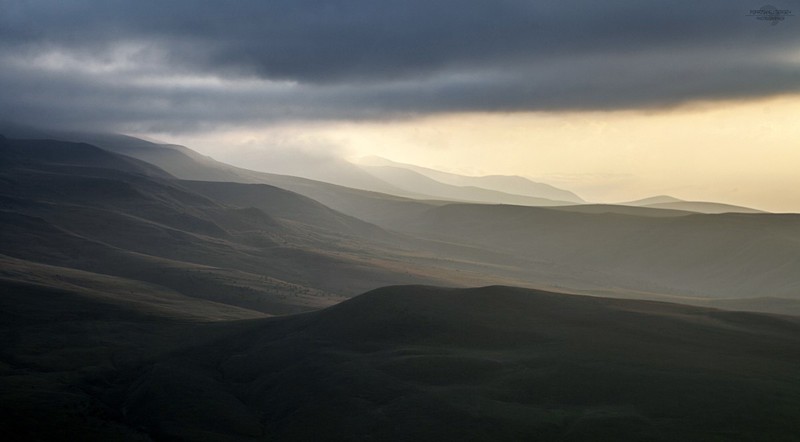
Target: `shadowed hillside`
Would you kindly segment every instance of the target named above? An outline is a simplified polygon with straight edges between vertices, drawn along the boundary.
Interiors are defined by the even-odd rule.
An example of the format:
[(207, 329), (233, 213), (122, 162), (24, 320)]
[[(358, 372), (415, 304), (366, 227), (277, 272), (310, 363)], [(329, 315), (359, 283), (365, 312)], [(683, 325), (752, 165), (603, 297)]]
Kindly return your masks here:
[[(1, 139), (0, 149), (0, 429), (20, 440), (136, 440), (195, 441), (242, 440), (792, 440), (800, 421), (800, 323), (796, 317), (732, 312), (656, 302), (595, 297), (653, 298), (726, 308), (792, 313), (798, 312), (800, 225), (797, 215), (749, 214), (704, 215), (687, 211), (601, 205), (544, 208), (412, 200), (306, 180), (234, 169), (181, 148), (151, 146), (156, 157), (168, 150), (170, 171), (80, 142)], [(573, 290), (593, 297), (498, 286), (470, 290), (398, 285), (344, 300), (362, 291), (396, 283), (485, 284), (498, 282)], [(177, 179), (207, 172), (242, 182), (209, 182)], [(136, 140), (125, 139), (131, 151), (141, 153)], [(344, 214), (318, 202), (331, 200)], [(320, 201), (292, 192), (297, 188)]]
[[(159, 144), (128, 136), (113, 134), (73, 133), (54, 132), (61, 139), (76, 141), (90, 142), (107, 150), (118, 153), (150, 163), (180, 179), (200, 181), (258, 184), (265, 184), (288, 190), (313, 199), (337, 211), (374, 223), (389, 220), (413, 219), (414, 215), (434, 205), (444, 204), (444, 202), (424, 201), (372, 191), (363, 190), (299, 177), (252, 171), (223, 163), (203, 155), (183, 146)], [(50, 136), (50, 132), (30, 128), (21, 132), (17, 129), (24, 137), (35, 137)], [(393, 187), (385, 190), (397, 193), (405, 193)], [(413, 196), (425, 198), (422, 194)]]
[(434, 238), (468, 244), (572, 267), (577, 274), (584, 269), (603, 274), (607, 285), (644, 291), (714, 297), (746, 297), (777, 296), (797, 298), (800, 292), (800, 214), (726, 214), (714, 215), (673, 213), (669, 216), (638, 216), (615, 209), (591, 213), (579, 207), (574, 210), (511, 206), (497, 206), (453, 204), (428, 210), (413, 223), (391, 226), (397, 229)]
[(390, 240), (394, 238), (380, 228), (336, 212), (302, 196), (269, 186), (251, 187), (257, 191), (257, 201), (219, 201), (191, 190), (201, 183), (183, 183), (151, 165), (85, 144), (41, 140), (37, 141), (4, 139), (0, 151), (0, 203), (0, 254), (34, 263), (69, 268), (153, 284), (192, 297), (273, 314), (283, 314), (319, 308), (360, 292), (386, 284), (413, 281), (439, 281), (426, 269), (391, 259), (391, 246), (367, 243), (366, 237)]
[(223, 182), (195, 181), (181, 181), (181, 186), (220, 202), (233, 206), (242, 207), (253, 207), (273, 214), (280, 219), (291, 221), (343, 234), (369, 238), (389, 240), (392, 235), (376, 226), (333, 210), (316, 201), (276, 187), (262, 184), (250, 184)]
[[(121, 204), (125, 192), (143, 199), (157, 193), (159, 204), (176, 198), (168, 214), (129, 205), (122, 212), (138, 211), (134, 218), (126, 217), (114, 225), (133, 231), (153, 230), (155, 223), (203, 237), (204, 257), (191, 263), (245, 272), (230, 279), (250, 282), (235, 291), (245, 298), (253, 297), (265, 266), (269, 266), (270, 291), (286, 282), (327, 292), (353, 294), (389, 283), (439, 282), (454, 285), (507, 284), (575, 291), (593, 291), (615, 296), (659, 299), (664, 295), (688, 296), (685, 302), (696, 303), (694, 298), (746, 298), (752, 301), (718, 304), (781, 312), (780, 302), (758, 305), (760, 300), (797, 298), (800, 288), (798, 264), (797, 219), (792, 215), (753, 214), (695, 215), (688, 211), (607, 205), (586, 205), (539, 208), (414, 200), (288, 176), (265, 174), (227, 166), (180, 146), (164, 146), (125, 136), (95, 135), (99, 142), (167, 168), (170, 174), (195, 181), (180, 181), (151, 175), (165, 172), (148, 165), (151, 171), (127, 172), (137, 161), (129, 158), (110, 173), (108, 168), (39, 163), (35, 168), (38, 190), (44, 182), (59, 195), (72, 187), (84, 193), (75, 203), (92, 206), (91, 220), (79, 219), (79, 213), (61, 210), (62, 199), (47, 206), (61, 218), (69, 216), (76, 227), (61, 230), (102, 242), (94, 248), (110, 245), (177, 261), (186, 261), (179, 245), (153, 250), (176, 240), (172, 234), (159, 233), (155, 242), (130, 240), (109, 230), (104, 238), (96, 237), (106, 229), (96, 224), (98, 205), (109, 208), (101, 199), (117, 195), (114, 204)], [(53, 218), (43, 217), (40, 197), (20, 193), (9, 180), (5, 197), (9, 203), (27, 205), (24, 213), (59, 227)], [(205, 278), (191, 290), (220, 292), (219, 275)], [(673, 201), (661, 197), (637, 203)], [(173, 289), (179, 269), (168, 278)], [(147, 218), (147, 226), (132, 227), (142, 218)], [(141, 267), (125, 258), (127, 268)], [(50, 260), (47, 264), (64, 265), (64, 261)], [(137, 279), (139, 272), (120, 276)], [(253, 245), (260, 250), (253, 261)], [(174, 269), (174, 263), (159, 266)], [(216, 182), (196, 181), (205, 177)], [(76, 190), (68, 198), (79, 198)]]
[[(800, 364), (800, 321), (787, 317), (728, 312), (662, 303), (585, 297), (503, 287), (460, 289), (408, 286), (379, 289), (320, 312), (258, 321), (183, 326), (161, 322), (136, 327), (135, 316), (107, 326), (114, 337), (141, 345), (118, 344), (113, 366), (99, 364), (82, 374), (72, 373), (65, 359), (81, 353), (62, 352), (60, 358), (34, 359), (20, 350), (25, 341), (7, 340), (3, 348), (22, 353), (14, 359), (4, 356), (6, 375), (24, 376), (34, 389), (51, 388), (50, 399), (68, 403), (85, 402), (82, 412), (64, 411), (35, 402), (47, 396), (23, 395), (25, 405), (40, 411), (44, 426), (23, 419), (13, 423), (15, 430), (32, 437), (59, 435), (54, 422), (77, 431), (166, 440), (576, 440), (789, 440), (800, 431), (800, 389), (796, 381)], [(36, 336), (60, 326), (29, 321), (28, 336)], [(74, 333), (59, 340), (66, 349), (89, 345)], [(96, 321), (90, 310), (73, 320), (83, 328)], [(61, 380), (48, 380), (44, 370), (62, 370)], [(82, 352), (100, 357), (103, 351), (95, 347)], [(56, 392), (71, 388), (80, 393), (72, 397)], [(156, 345), (151, 336), (157, 330), (164, 336)], [(188, 339), (174, 339), (181, 329)], [(125, 336), (125, 327), (137, 332)], [(28, 293), (30, 297), (51, 295)]]

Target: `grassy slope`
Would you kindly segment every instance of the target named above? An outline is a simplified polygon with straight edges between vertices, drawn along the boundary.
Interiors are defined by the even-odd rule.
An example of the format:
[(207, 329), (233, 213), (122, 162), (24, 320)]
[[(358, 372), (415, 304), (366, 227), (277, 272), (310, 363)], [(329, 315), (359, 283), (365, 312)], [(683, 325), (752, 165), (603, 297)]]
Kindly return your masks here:
[[(229, 321), (316, 308), (339, 299), (309, 288), (316, 285), (357, 287), (425, 277), (426, 273), (400, 259), (402, 251), (366, 244), (302, 219), (282, 219), (260, 209), (237, 208), (193, 191), (159, 172), (113, 155), (95, 163), (91, 146), (80, 145), (90, 155), (75, 163), (72, 156), (3, 156), (0, 245), (0, 347), (0, 429), (20, 440), (157, 440), (460, 439), (487, 440), (792, 440), (800, 430), (800, 388), (797, 383), (800, 327), (797, 319), (648, 302), (570, 296), (502, 287), (458, 291), (425, 287), (389, 287), (320, 312), (281, 318)], [(765, 272), (751, 283), (794, 282), (796, 219), (790, 216), (668, 216), (649, 219), (622, 214), (501, 210), (502, 220), (455, 208), (399, 200), (420, 208), (418, 228), (432, 228), (427, 234), (454, 237), (462, 243), (490, 242), (495, 256), (480, 248), (431, 241), (424, 244), (446, 254), (458, 250), (459, 267), (471, 264), (500, 273), (536, 262), (543, 251), (626, 263), (625, 237), (690, 231), (686, 244), (710, 240), (708, 251)], [(585, 242), (578, 248), (552, 249), (539, 233), (559, 228)], [(649, 245), (667, 264), (677, 256), (662, 253), (678, 246), (669, 238)], [(711, 275), (721, 281), (732, 276), (723, 265)], [(429, 278), (443, 271), (432, 253)], [(304, 200), (296, 207), (331, 214)], [(445, 232), (435, 224), (450, 217)], [(653, 261), (637, 263), (647, 272)], [(408, 262), (423, 259), (409, 251)], [(353, 220), (332, 216), (337, 224)]]
[[(561, 207), (552, 209), (463, 204), (444, 207), (444, 202), (418, 201), (341, 187), (299, 178), (258, 173), (228, 166), (193, 153), (187, 149), (169, 149), (152, 145), (148, 151), (149, 158), (179, 176), (249, 182), (265, 182), (303, 194), (332, 208), (389, 229), (424, 236), (435, 241), (414, 246), (439, 258), (439, 267), (448, 259), (456, 261), (450, 268), (476, 273), (476, 279), (490, 275), (513, 284), (559, 287), (568, 290), (593, 290), (616, 291), (621, 295), (637, 294), (641, 297), (664, 295), (731, 297), (741, 298), (796, 297), (800, 294), (798, 229), (796, 217), (761, 214), (749, 217), (737, 214), (688, 216), (686, 211), (603, 205)], [(756, 309), (772, 309), (768, 306), (753, 300)], [(155, 157), (157, 151), (169, 160)]]
[[(61, 372), (60, 390), (72, 388), (89, 405), (77, 414), (40, 403), (27, 403), (45, 417), (38, 426), (24, 420), (16, 422), (16, 430), (56, 435), (55, 425), (94, 432), (103, 422), (109, 432), (147, 434), (155, 440), (610, 440), (792, 440), (800, 429), (800, 321), (787, 317), (728, 312), (671, 304), (564, 295), (504, 287), (459, 290), (408, 286), (379, 289), (317, 313), (233, 323), (143, 325), (132, 318), (100, 326), (92, 317), (72, 321), (57, 353), (37, 340), (67, 326), (64, 322), (35, 323), (5, 346), (17, 355), (2, 359), (8, 375), (43, 389), (55, 364)], [(70, 372), (68, 360), (82, 354), (97, 358), (84, 373)], [(115, 357), (109, 361), (97, 339), (115, 339)], [(90, 327), (112, 327), (99, 336), (80, 334)], [(153, 346), (152, 327), (163, 327), (163, 339)], [(41, 359), (25, 349), (46, 347)], [(26, 400), (45, 400), (40, 395)], [(183, 342), (171, 338), (182, 334)]]
[(45, 265), (0, 255), (0, 286), (11, 292), (21, 290), (25, 291), (48, 290), (70, 293), (74, 297), (79, 297), (151, 316), (191, 321), (219, 321), (262, 318), (269, 315), (232, 305), (190, 297), (165, 287), (136, 280), (87, 272), (70, 268)]
[(607, 288), (617, 287), (643, 291), (713, 297), (752, 297), (773, 296), (798, 298), (800, 289), (800, 215), (754, 214), (691, 215), (658, 217), (640, 216), (610, 211), (606, 213), (583, 213), (560, 209), (507, 206), (488, 206), (453, 204), (429, 210), (415, 222), (401, 227), (406, 231), (440, 239), (483, 247), (490, 247), (503, 252), (569, 266), (578, 274), (587, 269), (605, 275)]
[[(243, 306), (273, 313), (285, 313), (327, 304), (331, 299), (292, 301), (302, 287), (350, 295), (385, 284), (426, 282), (465, 285), (500, 283), (573, 291), (597, 291), (616, 296), (647, 298), (684, 295), (690, 304), (698, 297), (749, 298), (749, 302), (726, 302), (718, 305), (760, 311), (785, 311), (781, 300), (798, 296), (796, 226), (791, 216), (688, 216), (688, 212), (631, 207), (595, 205), (546, 209), (480, 205), (449, 205), (442, 202), (416, 201), (297, 178), (252, 172), (218, 163), (184, 148), (171, 148), (129, 139), (126, 151), (167, 166), (174, 174), (246, 181), (265, 181), (297, 191), (359, 218), (408, 233), (400, 236), (284, 190), (262, 184), (156, 180), (121, 180), (118, 170), (111, 174), (107, 168), (52, 164), (36, 178), (41, 185), (43, 172), (50, 172), (49, 188), (56, 187), (84, 192), (83, 206), (90, 199), (114, 198), (117, 205), (126, 194), (144, 197), (155, 195), (158, 203), (174, 206), (168, 216), (128, 205), (120, 214), (116, 206), (102, 212), (67, 213), (61, 205), (42, 208), (27, 203), (24, 213), (61, 228), (68, 221), (68, 232), (135, 254), (106, 253), (92, 265), (122, 262), (126, 269), (144, 269), (119, 276), (141, 278), (208, 298), (226, 293), (226, 303), (244, 297)], [(6, 178), (6, 207), (21, 203), (19, 190)], [(279, 298), (259, 308), (251, 300), (277, 293)], [(91, 175), (91, 182), (64, 181), (66, 175)], [(277, 311), (276, 306), (286, 300), (299, 305)], [(191, 266), (195, 283), (179, 275)], [(139, 241), (140, 231), (151, 232), (152, 241)], [(86, 270), (110, 273), (108, 269), (81, 267)], [(51, 260), (49, 264), (68, 265), (65, 261)], [(16, 255), (36, 261), (37, 255)], [(113, 217), (113, 223), (95, 221)], [(185, 242), (195, 244), (185, 251)], [(125, 236), (130, 229), (138, 235)], [(136, 219), (125, 215), (135, 211)]]
[[(276, 189), (262, 204), (263, 209), (231, 206), (193, 192), (151, 166), (140, 167), (139, 162), (84, 144), (6, 140), (0, 155), (1, 204), (0, 253), (23, 260), (146, 282), (190, 296), (274, 314), (283, 314), (318, 308), (340, 301), (339, 295), (351, 295), (383, 285), (411, 281), (439, 281), (432, 271), (392, 259), (384, 248), (362, 242), (355, 234), (361, 232), (390, 236), (379, 228), (337, 213), (299, 195)], [(287, 217), (286, 206), (303, 207), (305, 219), (281, 220), (264, 211)]]
[[(139, 283), (60, 269), (53, 275), (35, 268), (37, 282), (24, 282), (0, 278), (0, 428), (6, 440), (89, 441), (148, 441), (152, 439), (138, 429), (120, 422), (125, 411), (108, 401), (117, 395), (112, 381), (118, 373), (142, 369), (152, 360), (183, 348), (194, 346), (239, 330), (239, 323), (216, 320), (259, 316), (256, 312), (225, 306), (213, 306), (196, 302), (186, 302), (178, 295), (154, 289), (135, 297), (117, 297), (119, 292), (141, 288)], [(59, 278), (59, 282), (41, 281), (50, 277)], [(142, 300), (144, 296), (159, 299), (155, 304), (152, 299)]]
[(190, 181), (182, 181), (180, 185), (197, 193), (228, 205), (240, 207), (253, 207), (269, 213), (273, 213), (278, 218), (333, 232), (360, 237), (389, 240), (392, 236), (387, 232), (374, 225), (333, 210), (314, 200), (280, 188), (263, 184), (250, 184), (230, 182)]

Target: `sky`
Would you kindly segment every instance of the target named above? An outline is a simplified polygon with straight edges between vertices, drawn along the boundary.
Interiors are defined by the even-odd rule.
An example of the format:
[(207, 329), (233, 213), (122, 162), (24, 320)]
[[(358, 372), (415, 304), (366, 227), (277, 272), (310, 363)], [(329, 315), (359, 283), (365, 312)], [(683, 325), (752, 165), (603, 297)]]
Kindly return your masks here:
[(130, 133), (186, 145), (221, 160), (267, 171), (280, 155), (321, 161), (338, 156), (353, 158), (372, 155), (466, 174), (517, 174), (561, 186), (593, 201), (614, 202), (663, 193), (694, 200), (715, 200), (776, 211), (800, 212), (800, 84), (800, 0), (787, 0), (772, 4), (783, 13), (781, 22), (757, 19), (763, 4), (744, 0), (663, 1), (380, 0), (165, 1), (0, 0), (0, 120), (73, 129)]

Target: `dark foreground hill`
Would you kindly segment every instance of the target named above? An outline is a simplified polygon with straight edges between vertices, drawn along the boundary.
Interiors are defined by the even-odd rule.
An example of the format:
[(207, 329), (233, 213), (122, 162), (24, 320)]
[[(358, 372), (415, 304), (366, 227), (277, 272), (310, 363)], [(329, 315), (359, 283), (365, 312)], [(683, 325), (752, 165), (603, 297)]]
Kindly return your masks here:
[[(114, 307), (107, 311), (85, 300), (72, 306), (66, 318), (39, 308), (65, 300), (63, 294), (29, 291), (16, 296), (26, 302), (3, 303), (2, 426), (28, 439), (68, 439), (189, 441), (248, 440), (602, 440), (795, 440), (800, 428), (800, 321), (790, 317), (731, 312), (661, 303), (575, 296), (497, 286), (477, 289), (445, 289), (421, 286), (381, 288), (319, 312), (281, 318), (201, 324), (149, 318)], [(31, 306), (30, 299), (40, 299), (40, 307)]]

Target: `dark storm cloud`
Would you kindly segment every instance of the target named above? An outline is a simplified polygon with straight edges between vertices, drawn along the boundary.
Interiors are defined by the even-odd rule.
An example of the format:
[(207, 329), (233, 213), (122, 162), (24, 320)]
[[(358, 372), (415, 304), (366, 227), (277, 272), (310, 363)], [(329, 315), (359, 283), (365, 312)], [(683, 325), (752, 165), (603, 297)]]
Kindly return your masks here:
[[(688, 1), (588, 1), (366, 0), (178, 1), (28, 1), (0, 0), (0, 54), (5, 66), (0, 74), (0, 118), (28, 119), (45, 114), (66, 125), (88, 120), (113, 125), (159, 125), (176, 128), (188, 125), (226, 123), (237, 124), (284, 118), (377, 118), (429, 112), (644, 108), (674, 105), (688, 100), (741, 98), (800, 91), (800, 17), (790, 17), (775, 27), (745, 15), (762, 5), (740, 0)], [(222, 85), (190, 80), (213, 75), (223, 80)], [(796, 0), (778, 8), (800, 10)]]

